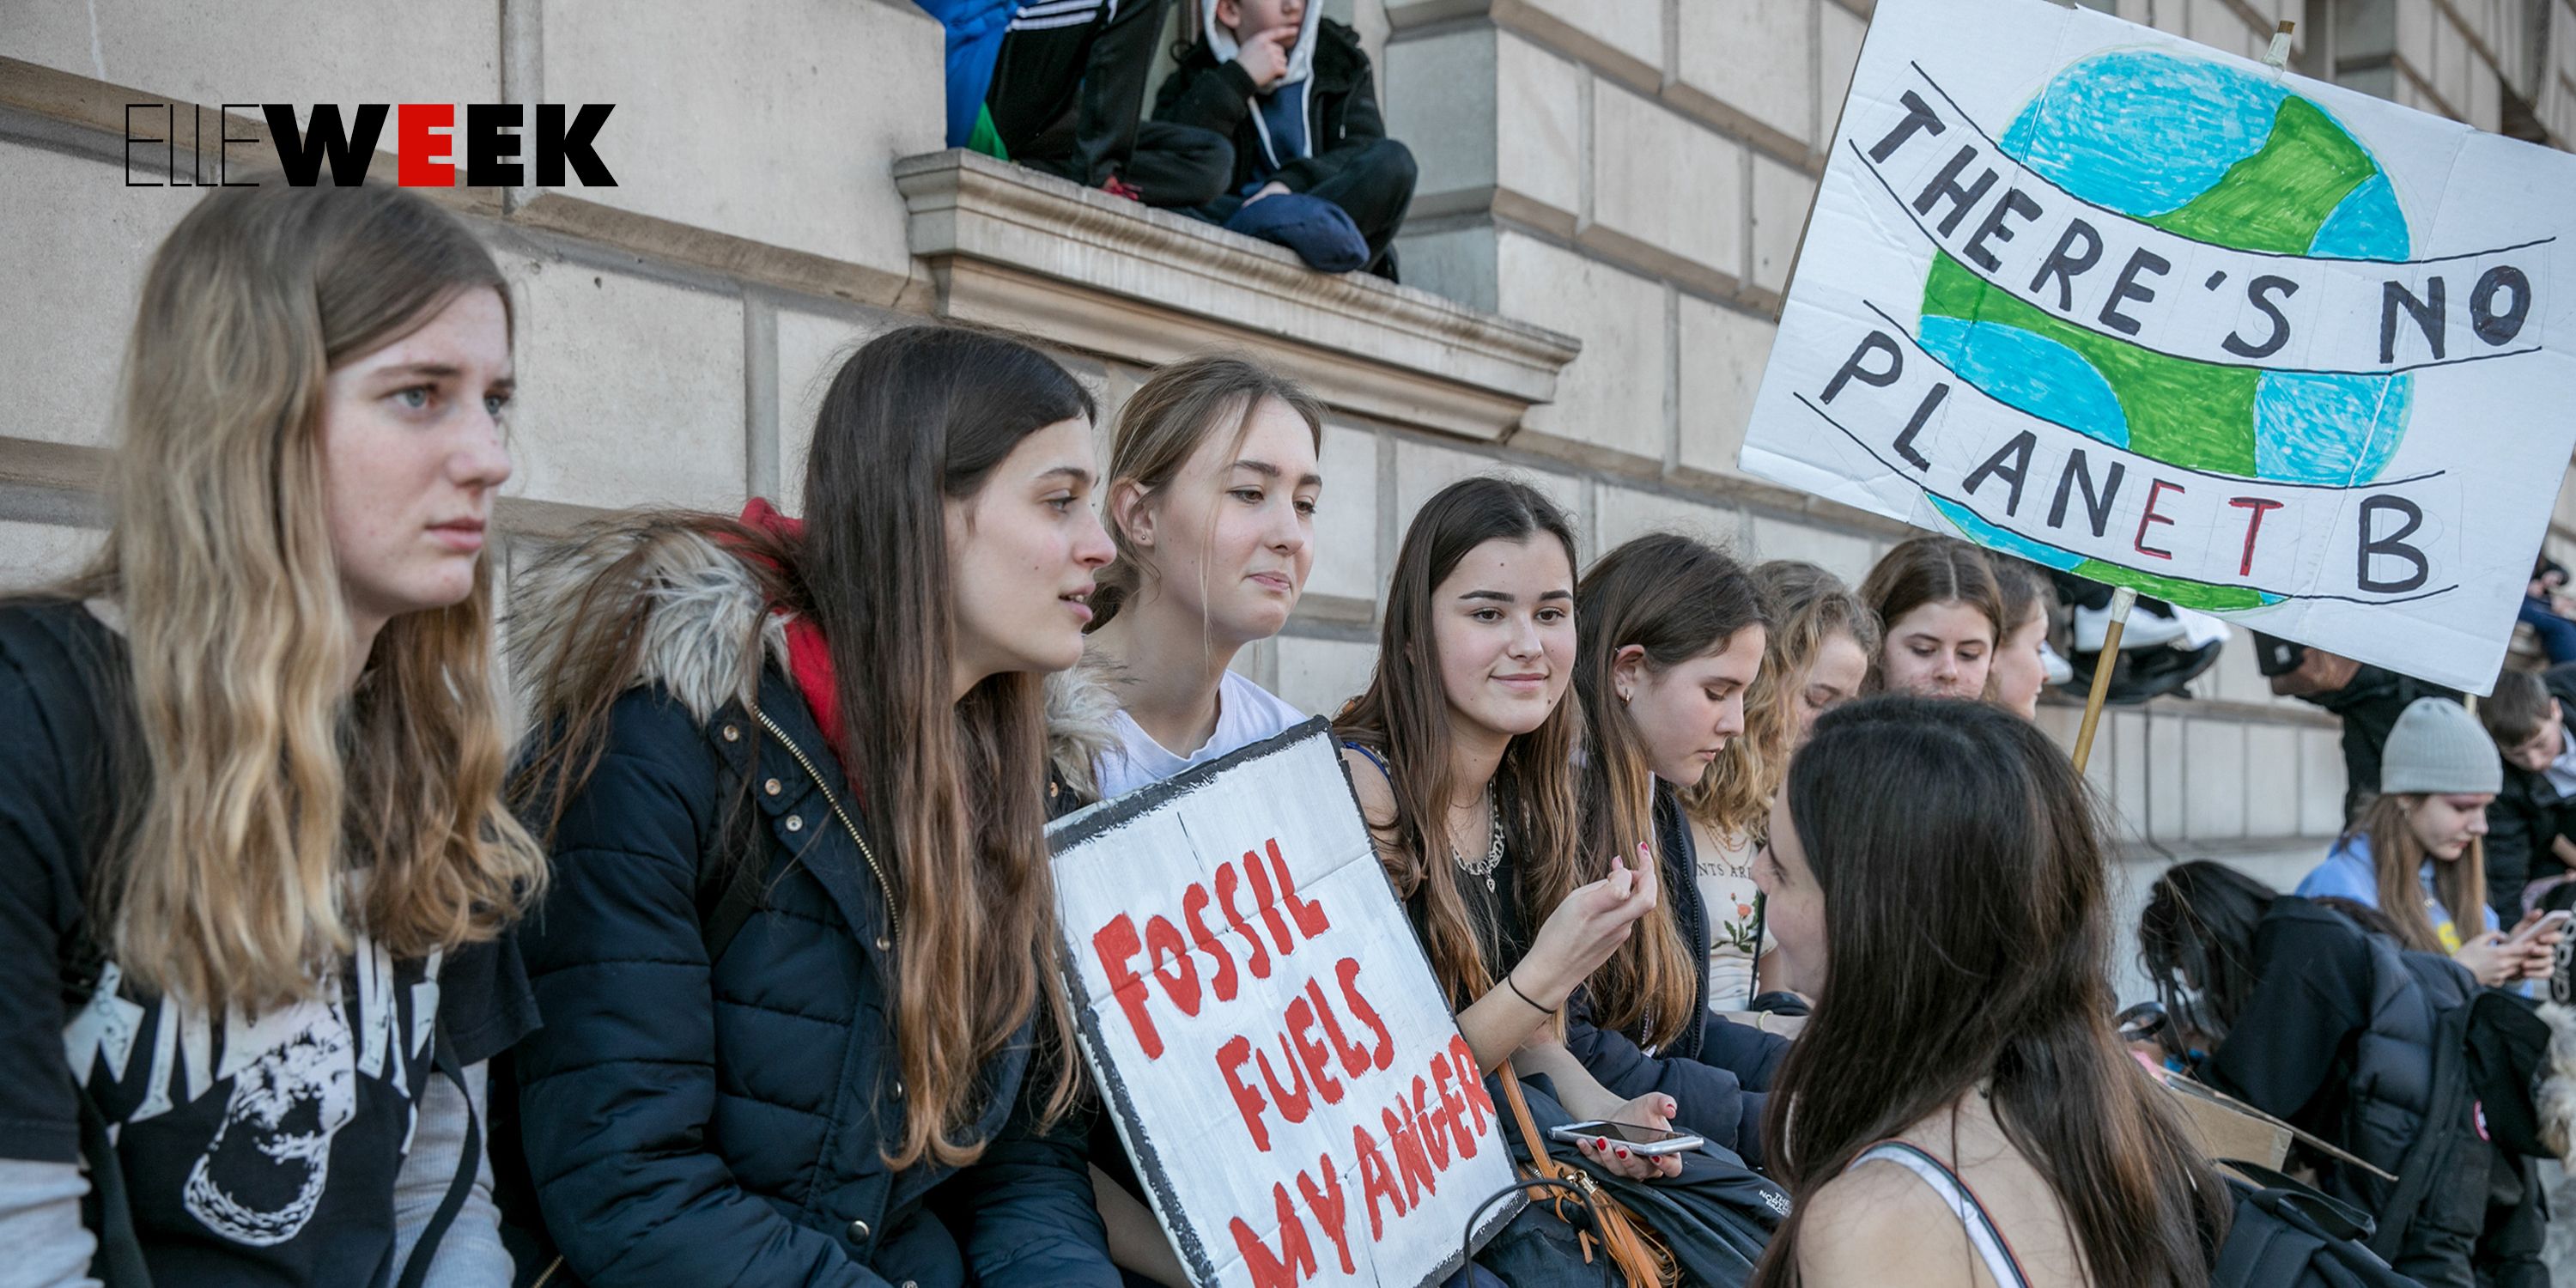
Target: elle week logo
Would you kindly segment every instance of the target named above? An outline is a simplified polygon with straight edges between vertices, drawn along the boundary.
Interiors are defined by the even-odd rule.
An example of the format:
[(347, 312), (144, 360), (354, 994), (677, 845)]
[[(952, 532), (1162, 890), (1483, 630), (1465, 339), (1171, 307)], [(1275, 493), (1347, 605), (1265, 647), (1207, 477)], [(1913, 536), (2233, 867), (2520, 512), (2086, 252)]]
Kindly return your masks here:
[[(409, 187), (453, 187), (461, 171), (465, 185), (478, 187), (565, 186), (568, 174), (587, 187), (616, 187), (616, 180), (594, 148), (614, 104), (536, 104), (533, 132), (528, 129), (526, 105), (515, 103), (465, 103), (460, 127), (458, 105), (445, 103), (359, 104), (351, 121), (335, 103), (314, 105), (308, 125), (299, 129), (293, 104), (223, 104), (217, 112), (210, 154), (204, 108), (193, 108), (186, 132), (169, 103), (129, 103), (125, 110), (125, 185), (175, 187), (258, 186), (228, 178), (232, 145), (260, 143), (256, 136), (236, 137), (225, 132), (231, 107), (259, 110), (274, 146), (278, 171), (291, 186), (313, 186), (325, 180), (340, 187), (364, 183), (390, 118), (393, 123), (398, 184)], [(188, 166), (179, 165), (178, 149), (184, 135), (194, 153)], [(163, 144), (157, 176), (148, 148)]]

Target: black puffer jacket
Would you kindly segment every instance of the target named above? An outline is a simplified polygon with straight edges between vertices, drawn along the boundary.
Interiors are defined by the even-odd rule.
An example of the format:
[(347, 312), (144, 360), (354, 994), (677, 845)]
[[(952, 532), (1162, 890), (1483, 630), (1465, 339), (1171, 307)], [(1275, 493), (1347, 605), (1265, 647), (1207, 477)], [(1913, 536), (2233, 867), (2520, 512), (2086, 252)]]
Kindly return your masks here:
[[(1353, 27), (1322, 18), (1315, 48), (1308, 103), (1309, 155), (1288, 160), (1268, 176), (1293, 192), (1304, 192), (1340, 171), (1363, 145), (1387, 136), (1376, 95), (1370, 63)], [(1257, 89), (1237, 62), (1217, 60), (1210, 43), (1202, 39), (1190, 48), (1158, 90), (1153, 115), (1156, 120), (1210, 130), (1227, 138), (1234, 147), (1235, 167), (1227, 191), (1236, 193), (1262, 173), (1263, 144), (1253, 120), (1252, 101)]]
[(2210, 1080), (2259, 1108), (2301, 1126), (2402, 1179), (2394, 1184), (2330, 1158), (2317, 1158), (2320, 1188), (2371, 1213), (2378, 1227), (2370, 1245), (2402, 1272), (2434, 1288), (2472, 1284), (2471, 1253), (2484, 1222), (2490, 1149), (2476, 1132), (2464, 1041), (2468, 1009), (2477, 987), (2464, 967), (2437, 955), (2410, 952), (2301, 897), (2276, 897), (2256, 929), (2252, 949), (2255, 986), (2210, 1061)]
[[(607, 752), (556, 831), (554, 885), (522, 939), (547, 1023), (517, 1057), (525, 1153), (547, 1229), (573, 1275), (590, 1284), (879, 1285), (1116, 1286), (1077, 1137), (1032, 1131), (1022, 1096), (1038, 1079), (1026, 1040), (986, 1067), (977, 1133), (992, 1141), (981, 1162), (960, 1172), (927, 1164), (890, 1172), (882, 1157), (904, 1110), (894, 1057), (891, 972), (897, 961), (884, 855), (863, 848), (840, 764), (782, 670), (740, 656), (763, 607), (750, 577), (731, 557), (696, 535), (635, 529), (607, 536), (518, 576), (514, 638), (528, 649), (558, 637), (591, 574), (620, 553), (650, 545), (657, 588), (646, 628), (644, 683), (616, 700)], [(720, 852), (729, 800), (753, 803), (766, 892), (715, 963), (708, 960), (701, 857)]]

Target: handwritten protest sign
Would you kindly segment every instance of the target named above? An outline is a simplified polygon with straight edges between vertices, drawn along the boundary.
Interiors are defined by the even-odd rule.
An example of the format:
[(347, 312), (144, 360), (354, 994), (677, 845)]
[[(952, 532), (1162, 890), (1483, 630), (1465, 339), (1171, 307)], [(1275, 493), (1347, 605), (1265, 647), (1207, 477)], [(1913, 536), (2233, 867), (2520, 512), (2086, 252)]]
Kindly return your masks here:
[(2576, 159), (2269, 68), (2089, 11), (2032, 0), (1881, 0), (1859, 61), (1741, 457), (1749, 473), (2406, 673), (2478, 692), (2491, 687), (2576, 431)]
[[(1060, 919), (1083, 1047), (1155, 1210), (1196, 1284), (1275, 1288), (1308, 1283), (1415, 1287), (1454, 1273), (1471, 1211), (1513, 1180), (1492, 1101), (1381, 869), (1324, 721), (1319, 720), (1063, 820), (1052, 829)], [(1479, 1239), (1517, 1210), (1517, 1201), (1495, 1204)]]

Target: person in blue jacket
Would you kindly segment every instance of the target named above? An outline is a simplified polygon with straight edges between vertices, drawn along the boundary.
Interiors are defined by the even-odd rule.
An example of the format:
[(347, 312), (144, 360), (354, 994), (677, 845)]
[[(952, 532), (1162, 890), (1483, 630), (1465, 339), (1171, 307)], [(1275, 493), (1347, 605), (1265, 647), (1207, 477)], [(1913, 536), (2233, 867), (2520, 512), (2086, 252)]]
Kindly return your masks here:
[(1117, 1288), (1071, 1110), (1080, 1085), (1058, 973), (1050, 857), (1044, 841), (1042, 676), (1078, 660), (1096, 574), (1114, 552), (1091, 507), (1093, 401), (1062, 367), (1023, 343), (961, 328), (915, 327), (880, 336), (841, 366), (818, 413), (799, 526), (755, 500), (739, 522), (703, 514), (641, 515), (602, 524), (515, 578), (514, 660), (540, 740), (519, 781), (521, 809), (553, 853), (553, 886), (522, 940), (545, 1025), (515, 1055), (525, 1163), (560, 1265), (551, 1284), (1003, 1288)]
[(1218, 197), (1235, 165), (1232, 147), (1220, 133), (1188, 125), (1144, 120), (1144, 97), (1167, 7), (1166, 0), (914, 0), (946, 30), (946, 142), (1161, 207), (1194, 208)]
[(2509, 937), (2488, 902), (2482, 857), (2471, 843), (2487, 831), (2486, 813), (2502, 782), (2502, 758), (2487, 733), (2461, 703), (2441, 698), (2419, 698), (2401, 712), (2383, 750), (2380, 792), (2294, 891), (2303, 898), (2341, 897), (2378, 910), (2393, 924), (2405, 949), (2451, 956), (2487, 986), (2507, 985), (2547, 976), (2558, 934), (2525, 935), (2539, 915), (2527, 916)]

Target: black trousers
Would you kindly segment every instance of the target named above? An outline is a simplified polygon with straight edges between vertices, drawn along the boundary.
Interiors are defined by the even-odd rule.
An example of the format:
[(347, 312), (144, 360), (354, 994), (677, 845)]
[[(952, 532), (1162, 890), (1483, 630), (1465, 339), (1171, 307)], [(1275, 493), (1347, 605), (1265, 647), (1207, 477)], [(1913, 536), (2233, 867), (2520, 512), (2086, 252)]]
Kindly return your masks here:
[[(1366, 270), (1394, 279), (1391, 246), (1404, 221), (1416, 185), (1417, 167), (1408, 148), (1397, 140), (1380, 137), (1352, 149), (1352, 155), (1327, 178), (1306, 190), (1307, 195), (1335, 204), (1349, 214), (1367, 242), (1372, 257)], [(1229, 193), (1200, 212), (1206, 217), (1221, 224), (1243, 204), (1240, 197)]]
[(1212, 131), (1143, 120), (1145, 91), (1166, 9), (1165, 0), (1103, 0), (1091, 11), (1059, 1), (1042, 7), (1056, 12), (1018, 18), (1002, 40), (985, 106), (1011, 160), (1096, 189), (1114, 175), (1139, 191), (1148, 205), (1194, 208), (1222, 193), (1234, 165), (1230, 143)]

